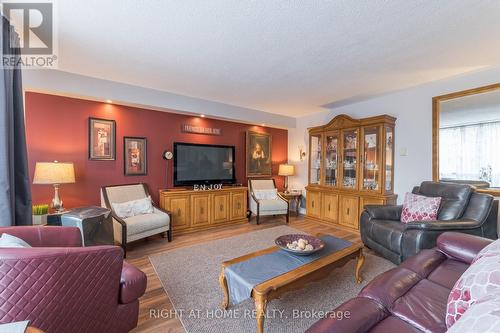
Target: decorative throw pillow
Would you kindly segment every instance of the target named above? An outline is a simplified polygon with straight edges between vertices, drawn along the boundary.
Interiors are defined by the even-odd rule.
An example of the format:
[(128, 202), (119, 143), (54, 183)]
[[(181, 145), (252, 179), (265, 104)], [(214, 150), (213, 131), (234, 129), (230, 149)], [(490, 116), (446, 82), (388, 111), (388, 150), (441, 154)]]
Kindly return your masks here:
[(446, 325), (449, 328), (476, 302), (489, 294), (500, 292), (500, 256), (496, 256), (490, 257), (484, 256), (471, 265), (462, 275), (455, 284), (450, 293), (447, 304)]
[(401, 222), (405, 223), (417, 221), (432, 221), (437, 219), (438, 212), (440, 205), (441, 201), (441, 197), (428, 197), (411, 193), (406, 193), (404, 201), (403, 206), (401, 217)]
[(473, 263), (483, 257), (487, 257), (500, 256), (500, 239), (497, 239), (481, 250), (476, 256), (472, 262)]
[(0, 248), (31, 248), (31, 246), (23, 240), (17, 237), (5, 233), (4, 232), (0, 238)]
[(484, 297), (474, 303), (464, 314), (446, 333), (500, 333), (500, 292), (495, 292)]
[(153, 213), (154, 211), (150, 195), (146, 198), (120, 203), (111, 203), (112, 207), (115, 213), (122, 219), (139, 215)]
[(273, 200), (278, 199), (277, 189), (262, 189), (258, 190), (255, 190), (253, 191), (255, 196), (258, 200)]

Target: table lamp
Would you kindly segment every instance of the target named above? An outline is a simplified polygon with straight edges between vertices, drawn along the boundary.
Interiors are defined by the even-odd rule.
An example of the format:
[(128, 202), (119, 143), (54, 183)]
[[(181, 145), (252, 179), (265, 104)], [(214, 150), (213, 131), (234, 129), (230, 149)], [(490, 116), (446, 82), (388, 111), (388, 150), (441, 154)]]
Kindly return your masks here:
[(57, 213), (62, 212), (63, 210), (63, 203), (59, 196), (59, 188), (60, 184), (71, 183), (75, 183), (74, 167), (73, 163), (60, 163), (56, 161), (52, 162), (36, 162), (33, 184), (49, 184), (53, 185), (55, 193), (54, 194), (54, 198), (52, 200), (52, 206)]
[(294, 170), (294, 165), (286, 164), (280, 164), (279, 166), (279, 170), (278, 175), (280, 176), (284, 176), (285, 178), (285, 193), (289, 193), (288, 188), (288, 176), (293, 176), (294, 174), (295, 168)]

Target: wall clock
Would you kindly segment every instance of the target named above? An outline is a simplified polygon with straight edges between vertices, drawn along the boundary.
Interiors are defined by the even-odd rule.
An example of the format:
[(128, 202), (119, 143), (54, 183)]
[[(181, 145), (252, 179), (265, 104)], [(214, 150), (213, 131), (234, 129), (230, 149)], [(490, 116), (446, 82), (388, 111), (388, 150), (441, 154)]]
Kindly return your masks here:
[(173, 157), (173, 153), (170, 151), (164, 151), (162, 155), (163, 159), (167, 160), (171, 160)]

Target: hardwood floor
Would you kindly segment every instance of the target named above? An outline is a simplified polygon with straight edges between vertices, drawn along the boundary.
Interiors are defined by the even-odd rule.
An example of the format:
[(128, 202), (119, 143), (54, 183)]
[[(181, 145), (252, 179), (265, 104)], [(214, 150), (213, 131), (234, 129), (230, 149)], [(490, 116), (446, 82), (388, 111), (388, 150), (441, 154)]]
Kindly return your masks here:
[[(147, 241), (141, 241), (131, 244), (126, 261), (134, 265), (147, 274), (148, 282), (145, 295), (140, 298), (139, 318), (138, 327), (131, 332), (137, 333), (154, 332), (170, 333), (185, 332), (181, 322), (176, 318), (156, 318), (150, 315), (150, 310), (158, 310), (169, 311), (174, 309), (155, 272), (147, 256), (167, 251), (196, 244), (229, 237), (249, 232), (273, 227), (284, 224), (284, 220), (282, 217), (272, 218), (261, 218), (261, 225), (255, 225), (255, 219), (251, 223), (236, 225), (174, 237), (173, 242), (168, 243), (166, 239), (159, 237), (152, 237)], [(356, 241), (360, 239), (358, 234), (331, 226), (321, 224), (299, 217), (291, 217), (289, 226), (314, 235), (320, 233), (329, 234), (352, 241)]]

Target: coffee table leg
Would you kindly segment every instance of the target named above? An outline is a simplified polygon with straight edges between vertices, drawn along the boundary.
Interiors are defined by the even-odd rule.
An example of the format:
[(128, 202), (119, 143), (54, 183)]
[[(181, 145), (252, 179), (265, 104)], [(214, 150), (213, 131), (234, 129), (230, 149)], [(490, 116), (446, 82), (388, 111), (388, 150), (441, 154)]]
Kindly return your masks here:
[(264, 296), (256, 295), (255, 298), (256, 320), (257, 318), (257, 332), (259, 333), (263, 333), (264, 331), (264, 322), (267, 305), (267, 298)]
[(224, 268), (223, 266), (219, 277), (219, 282), (224, 294), (224, 298), (222, 303), (221, 306), (224, 310), (228, 308), (229, 304), (229, 295), (227, 283), (224, 272)]
[(361, 277), (360, 271), (364, 263), (365, 259), (362, 249), (359, 250), (355, 274), (356, 280), (357, 283), (361, 283), (363, 280), (362, 275)]

